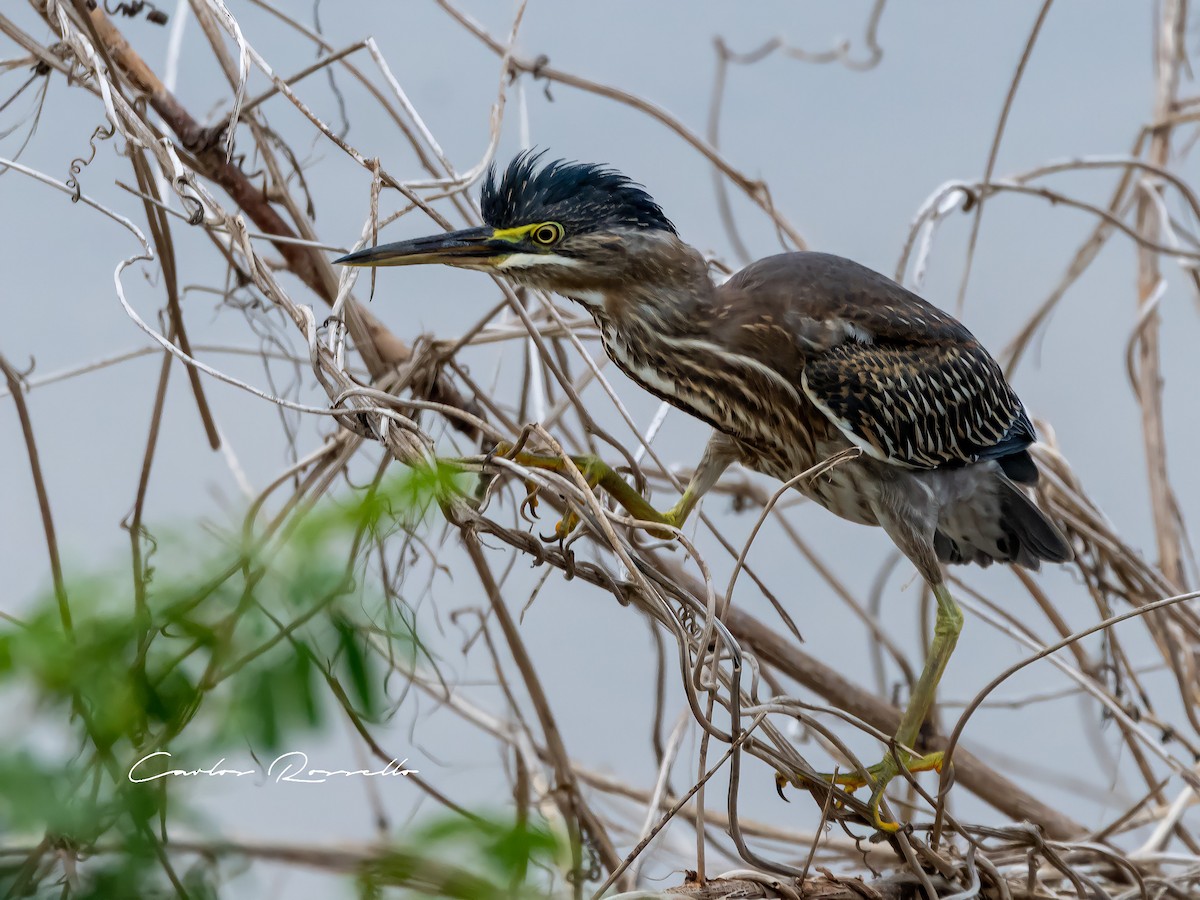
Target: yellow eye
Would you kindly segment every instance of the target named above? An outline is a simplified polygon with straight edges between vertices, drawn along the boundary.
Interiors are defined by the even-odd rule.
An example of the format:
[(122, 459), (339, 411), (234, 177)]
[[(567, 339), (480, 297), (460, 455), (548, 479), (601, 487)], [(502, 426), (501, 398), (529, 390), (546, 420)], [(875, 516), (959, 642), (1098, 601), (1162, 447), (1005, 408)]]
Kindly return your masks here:
[(532, 231), (531, 236), (534, 242), (543, 246), (552, 246), (563, 238), (564, 234), (564, 230), (562, 226), (554, 222), (540, 224)]

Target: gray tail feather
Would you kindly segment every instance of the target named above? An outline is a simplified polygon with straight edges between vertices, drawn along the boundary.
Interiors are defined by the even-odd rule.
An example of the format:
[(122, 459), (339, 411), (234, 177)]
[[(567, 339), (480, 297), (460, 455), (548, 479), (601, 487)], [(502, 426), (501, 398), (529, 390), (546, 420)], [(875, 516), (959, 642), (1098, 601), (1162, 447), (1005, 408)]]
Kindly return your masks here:
[(1072, 549), (1062, 534), (1030, 498), (1006, 477), (999, 474), (995, 480), (999, 505), (998, 523), (1001, 534), (995, 540), (977, 541), (950, 538), (940, 530), (935, 533), (935, 550), (942, 561), (952, 563), (975, 563), (985, 567), (994, 561), (1012, 563), (1037, 571), (1041, 561), (1060, 563), (1071, 561), (1074, 557)]
[(1073, 551), (1060, 531), (1027, 495), (1007, 479), (1001, 479), (1001, 527), (1014, 546), (1013, 561), (1032, 569), (1037, 569), (1040, 560), (1057, 563), (1070, 562), (1074, 557)]

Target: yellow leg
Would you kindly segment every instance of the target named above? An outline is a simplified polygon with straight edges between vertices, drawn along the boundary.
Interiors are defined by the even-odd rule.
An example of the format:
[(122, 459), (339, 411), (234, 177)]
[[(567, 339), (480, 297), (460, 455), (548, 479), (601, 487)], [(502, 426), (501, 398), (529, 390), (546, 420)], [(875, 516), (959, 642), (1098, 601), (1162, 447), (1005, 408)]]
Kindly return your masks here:
[[(685, 504), (686, 493), (680, 503), (664, 514), (655, 509), (609, 465), (597, 457), (589, 455), (568, 457), (579, 470), (591, 488), (600, 487), (634, 518), (675, 527), (680, 525), (695, 501)], [(526, 467), (561, 472), (566, 470), (566, 462), (562, 457), (522, 452), (518, 452), (512, 458), (514, 462)], [(565, 539), (579, 525), (579, 517), (573, 512), (569, 512), (555, 526), (554, 539)], [(506, 455), (511, 452), (511, 445), (501, 444), (495, 449), (497, 454)], [(658, 536), (669, 537), (671, 532), (660, 532)]]
[[(880, 806), (886, 787), (903, 769), (913, 773), (932, 770), (941, 772), (944, 757), (940, 751), (923, 755), (916, 754), (907, 749), (915, 747), (922, 727), (934, 702), (937, 687), (955, 646), (962, 627), (962, 613), (943, 583), (932, 585), (938, 606), (934, 637), (924, 668), (914, 689), (895, 736), (896, 750), (890, 750), (881, 762), (868, 768), (866, 772), (822, 777), (851, 791), (870, 784), (872, 790), (869, 807), (875, 827), (891, 834), (901, 829), (900, 823), (882, 820)], [(777, 788), (781, 791), (789, 779), (777, 774)]]
[[(738, 456), (735, 446), (725, 437), (715, 430), (691, 479), (679, 501), (666, 512), (658, 512), (612, 468), (595, 456), (571, 456), (571, 460), (584, 476), (590, 486), (602, 488), (635, 519), (657, 523), (676, 529), (681, 527), (702, 496), (714, 485), (725, 470)], [(561, 457), (519, 452), (511, 457), (521, 465), (561, 472), (565, 469), (565, 462)], [(561, 539), (569, 535), (578, 524), (578, 518), (571, 512), (556, 525), (554, 538)], [(504, 455), (511, 455), (514, 447), (506, 442), (497, 446), (493, 453)], [(656, 537), (671, 538), (672, 532), (650, 530)]]

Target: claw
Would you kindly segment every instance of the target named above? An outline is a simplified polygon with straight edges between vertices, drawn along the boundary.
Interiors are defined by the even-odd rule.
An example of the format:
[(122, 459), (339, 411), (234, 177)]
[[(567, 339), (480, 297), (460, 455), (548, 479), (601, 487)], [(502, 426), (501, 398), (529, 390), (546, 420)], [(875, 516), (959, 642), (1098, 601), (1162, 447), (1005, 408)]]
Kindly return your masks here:
[[(591, 455), (570, 457), (570, 463), (559, 457), (542, 455), (521, 451), (522, 444), (514, 445), (508, 442), (498, 442), (486, 458), (489, 462), (494, 456), (504, 456), (524, 466), (564, 473), (567, 465), (572, 464), (578, 468), (590, 490), (603, 488), (629, 513), (639, 519), (672, 527), (681, 525), (695, 501), (686, 493), (681, 502), (665, 513), (660, 513), (651, 507), (640, 494), (620, 478), (615, 471), (597, 457)], [(562, 541), (569, 537), (582, 521), (577, 513), (569, 512), (556, 525), (552, 536), (541, 535), (545, 542)], [(523, 514), (527, 511), (532, 515), (536, 510), (536, 486), (531, 486), (521, 509)], [(653, 537), (668, 540), (674, 537), (674, 532), (651, 527), (648, 531)]]
[(570, 512), (568, 515), (556, 522), (554, 535), (556, 540), (563, 541), (567, 539), (574, 531), (578, 526), (580, 521), (579, 517)]
[(548, 543), (560, 543), (566, 540), (575, 530), (579, 526), (581, 519), (575, 512), (568, 511), (564, 517), (556, 522), (553, 533), (549, 535), (543, 534), (539, 535), (542, 541)]
[(789, 779), (781, 773), (776, 772), (775, 781), (776, 790), (780, 798), (785, 802), (791, 802), (784, 793), (784, 789), (789, 783)]
[[(881, 812), (881, 805), (887, 786), (901, 771), (901, 767), (912, 773), (930, 771), (941, 772), (944, 765), (944, 755), (941, 751), (919, 756), (898, 750), (898, 759), (896, 753), (890, 753), (880, 762), (868, 768), (865, 773), (857, 772), (821, 774), (822, 779), (852, 793), (862, 787), (869, 785), (872, 789), (868, 804), (872, 824), (877, 830), (889, 834), (894, 834), (906, 829), (908, 825), (883, 819)], [(776, 774), (776, 786), (782, 797), (782, 783), (786, 783), (784, 776)]]
[(519, 512), (526, 521), (531, 522), (539, 518), (537, 514), (538, 502), (538, 486), (530, 482), (526, 482), (527, 494), (521, 504)]
[(550, 544), (560, 544), (564, 541), (565, 537), (560, 530), (561, 522), (556, 524), (554, 532), (549, 534), (543, 533), (539, 533), (539, 538), (543, 543)]

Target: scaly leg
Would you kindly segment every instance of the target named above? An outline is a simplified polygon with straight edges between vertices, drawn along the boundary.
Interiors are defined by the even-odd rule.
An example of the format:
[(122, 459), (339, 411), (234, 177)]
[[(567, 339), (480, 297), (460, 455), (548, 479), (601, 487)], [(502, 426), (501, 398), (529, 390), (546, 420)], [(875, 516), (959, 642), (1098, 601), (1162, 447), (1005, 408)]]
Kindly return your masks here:
[[(895, 736), (895, 750), (890, 750), (881, 762), (868, 768), (865, 777), (859, 772), (823, 777), (852, 791), (869, 784), (872, 789), (869, 806), (875, 828), (891, 834), (901, 829), (900, 823), (882, 820), (880, 806), (886, 787), (903, 769), (913, 773), (933, 770), (941, 772), (944, 754), (940, 751), (923, 755), (914, 754), (909, 748), (915, 747), (922, 727), (935, 700), (936, 690), (962, 629), (962, 613), (943, 582), (931, 585), (938, 605), (934, 636), (925, 665), (911, 696)], [(777, 775), (777, 787), (781, 792), (788, 779), (782, 775)]]
[[(600, 487), (634, 518), (676, 528), (681, 527), (699, 500), (716, 482), (724, 471), (737, 457), (725, 436), (715, 432), (707, 444), (703, 457), (679, 501), (669, 510), (660, 513), (610, 466), (595, 456), (570, 456), (571, 461), (584, 476), (590, 487)], [(519, 464), (527, 467), (563, 472), (567, 464), (561, 457), (519, 452), (512, 459)], [(555, 525), (554, 539), (562, 539), (568, 536), (580, 522), (576, 513), (569, 513)], [(511, 445), (503, 444), (496, 448), (496, 453), (505, 454), (512, 451)], [(670, 531), (654, 532), (658, 537), (670, 537)]]

